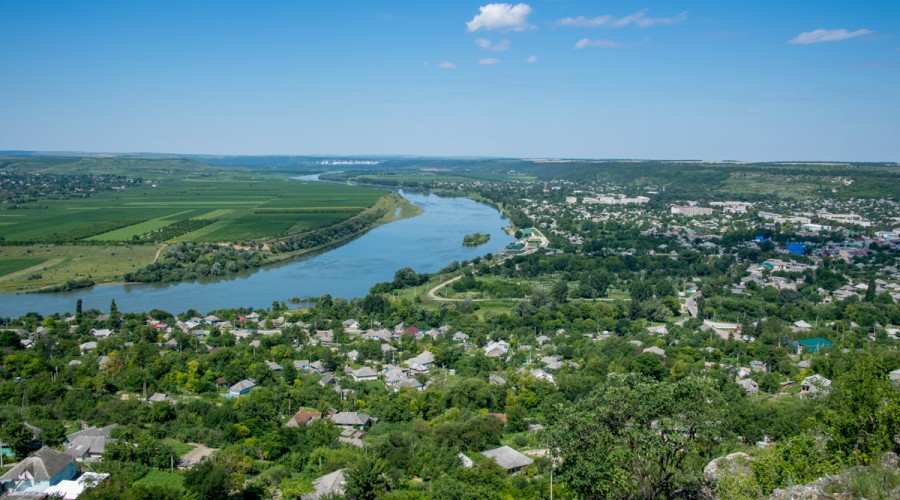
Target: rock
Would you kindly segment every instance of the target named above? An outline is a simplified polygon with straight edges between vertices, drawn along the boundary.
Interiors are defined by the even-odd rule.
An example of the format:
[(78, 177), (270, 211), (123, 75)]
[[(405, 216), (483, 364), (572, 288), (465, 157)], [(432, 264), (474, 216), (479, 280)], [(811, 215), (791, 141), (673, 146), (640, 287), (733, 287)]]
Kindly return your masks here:
[(715, 482), (725, 474), (743, 474), (741, 475), (753, 474), (750, 465), (752, 458), (744, 452), (736, 452), (713, 460), (704, 467), (704, 476), (708, 482)]

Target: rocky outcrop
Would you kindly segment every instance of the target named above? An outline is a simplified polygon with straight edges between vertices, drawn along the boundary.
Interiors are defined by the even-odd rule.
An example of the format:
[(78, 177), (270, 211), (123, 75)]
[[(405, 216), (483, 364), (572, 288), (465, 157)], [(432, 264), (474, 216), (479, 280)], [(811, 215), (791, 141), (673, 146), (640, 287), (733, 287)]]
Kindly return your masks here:
[[(775, 489), (770, 496), (769, 500), (827, 500), (850, 499), (854, 498), (853, 494), (845, 491), (844, 486), (853, 476), (870, 471), (871, 466), (857, 466), (845, 470), (835, 475), (827, 475), (810, 483), (783, 489)], [(896, 453), (888, 452), (881, 455), (878, 466), (900, 473), (900, 459)], [(900, 487), (885, 492), (885, 498), (900, 498)]]
[(748, 454), (741, 452), (736, 452), (713, 460), (704, 467), (704, 477), (709, 482), (714, 483), (726, 474), (728, 475), (737, 474), (752, 474), (752, 470), (750, 465), (752, 458)]

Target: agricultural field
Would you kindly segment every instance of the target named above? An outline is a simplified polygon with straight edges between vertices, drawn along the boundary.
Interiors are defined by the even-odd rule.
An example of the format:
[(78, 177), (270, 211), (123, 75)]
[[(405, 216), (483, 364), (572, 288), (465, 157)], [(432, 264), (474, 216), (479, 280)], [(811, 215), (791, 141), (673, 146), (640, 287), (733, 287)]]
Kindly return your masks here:
[(36, 290), (61, 284), (72, 278), (87, 277), (98, 283), (121, 281), (124, 272), (132, 272), (153, 261), (162, 245), (29, 245), (25, 246), (0, 246), (0, 293), (11, 293)]
[(0, 234), (7, 243), (18, 244), (33, 243), (124, 242), (147, 243), (185, 241), (236, 242), (298, 233), (334, 224), (355, 215), (374, 204), (385, 192), (374, 189), (322, 183), (313, 183), (270, 176), (242, 176), (232, 175), (221, 178), (186, 178), (128, 189), (97, 194), (89, 198), (62, 200), (42, 200), (23, 209), (0, 210)]
[(0, 261), (0, 277), (25, 270), (45, 262), (45, 259), (35, 258), (19, 258)]

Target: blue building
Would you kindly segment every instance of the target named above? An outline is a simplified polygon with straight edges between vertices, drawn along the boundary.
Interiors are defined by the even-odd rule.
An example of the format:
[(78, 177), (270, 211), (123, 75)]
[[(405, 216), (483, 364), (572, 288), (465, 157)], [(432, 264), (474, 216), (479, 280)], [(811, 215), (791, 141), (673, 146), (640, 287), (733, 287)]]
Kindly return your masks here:
[(41, 493), (62, 481), (73, 479), (77, 473), (75, 459), (67, 454), (43, 447), (32, 455), (24, 459), (2, 476), (0, 476), (0, 493), (14, 492), (22, 494), (33, 493)]

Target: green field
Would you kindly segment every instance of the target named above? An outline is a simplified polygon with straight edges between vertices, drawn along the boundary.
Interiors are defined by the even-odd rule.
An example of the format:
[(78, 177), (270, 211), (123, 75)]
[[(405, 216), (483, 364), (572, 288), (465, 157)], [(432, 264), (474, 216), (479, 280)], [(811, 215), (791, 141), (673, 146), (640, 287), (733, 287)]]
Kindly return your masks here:
[[(132, 272), (152, 262), (161, 245), (31, 245), (27, 246), (0, 246), (0, 266), (7, 270), (15, 262), (20, 262), (18, 270), (40, 265), (38, 271), (21, 274), (0, 274), (0, 293), (11, 293), (39, 289), (59, 284), (76, 277), (89, 277), (97, 283), (120, 281), (124, 272)], [(30, 266), (24, 267), (27, 262)]]
[(184, 477), (179, 473), (155, 469), (148, 472), (145, 476), (135, 483), (143, 485), (153, 488), (159, 488), (161, 487), (174, 489), (180, 491), (184, 491)]
[(98, 193), (89, 198), (64, 200), (43, 200), (26, 210), (7, 210), (0, 212), (0, 234), (10, 243), (76, 243), (81, 241), (128, 242), (186, 220), (213, 221), (207, 225), (166, 239), (170, 241), (242, 241), (293, 234), (337, 223), (351, 217), (374, 204), (385, 193), (381, 190), (325, 183), (313, 183), (272, 176), (230, 174), (217, 178), (186, 178), (158, 182), (154, 188), (149, 185), (118, 191)]
[(19, 259), (0, 260), (0, 276), (4, 276), (13, 273), (36, 266), (46, 261), (46, 259), (38, 258), (17, 258)]

